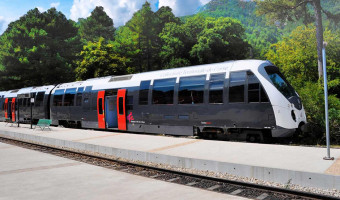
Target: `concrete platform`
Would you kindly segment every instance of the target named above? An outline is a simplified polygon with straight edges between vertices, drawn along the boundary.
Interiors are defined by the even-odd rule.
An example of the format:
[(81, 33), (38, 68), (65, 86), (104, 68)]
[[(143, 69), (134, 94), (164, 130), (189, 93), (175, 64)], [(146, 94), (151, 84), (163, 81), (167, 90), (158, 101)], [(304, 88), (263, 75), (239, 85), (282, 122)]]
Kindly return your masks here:
[(282, 145), (256, 144), (236, 142), (215, 141), (148, 135), (110, 132), (52, 127), (52, 131), (30, 130), (28, 125), (23, 125), (19, 128), (15, 127), (5, 127), (5, 123), (0, 123), (0, 135), (2, 136), (21, 139), (58, 147), (69, 148), (84, 151), (102, 154), (137, 161), (167, 164), (178, 167), (225, 173), (239, 176), (252, 178), (284, 184), (290, 183), (300, 185), (306, 187), (315, 187), (325, 189), (336, 189), (340, 190), (340, 149), (331, 149), (331, 155), (336, 159), (332, 161), (327, 161), (322, 159), (326, 154), (326, 148), (288, 146)]
[(91, 165), (44, 153), (38, 152), (0, 143), (0, 200), (11, 199), (23, 200), (30, 199), (40, 200), (51, 199), (123, 199), (129, 200), (142, 199), (148, 200), (153, 199), (162, 199), (166, 200), (175, 199), (234, 199), (245, 200), (245, 198), (209, 191), (143, 177)]

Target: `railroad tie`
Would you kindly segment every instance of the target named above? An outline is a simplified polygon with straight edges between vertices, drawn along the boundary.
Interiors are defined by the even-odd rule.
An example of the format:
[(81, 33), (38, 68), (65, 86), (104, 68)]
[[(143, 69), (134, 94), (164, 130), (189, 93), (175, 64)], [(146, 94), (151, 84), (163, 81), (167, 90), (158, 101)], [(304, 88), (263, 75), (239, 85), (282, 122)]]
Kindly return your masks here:
[(214, 186), (207, 188), (207, 190), (211, 190), (211, 191), (216, 189), (222, 186), (218, 185), (214, 185)]
[(181, 178), (178, 177), (177, 178), (173, 178), (166, 181), (168, 182), (172, 182)]
[(135, 175), (139, 175), (143, 173), (148, 172), (144, 170), (142, 171), (138, 171), (140, 172), (135, 173)]
[(236, 195), (244, 191), (242, 189), (238, 189), (236, 190), (229, 194), (233, 195)]
[(267, 193), (264, 193), (262, 194), (255, 199), (257, 200), (263, 200), (269, 196)]
[(155, 176), (150, 176), (150, 178), (155, 178), (159, 176), (160, 175), (153, 175)]
[(198, 183), (199, 182), (191, 182), (187, 184), (185, 185), (187, 186), (192, 186)]

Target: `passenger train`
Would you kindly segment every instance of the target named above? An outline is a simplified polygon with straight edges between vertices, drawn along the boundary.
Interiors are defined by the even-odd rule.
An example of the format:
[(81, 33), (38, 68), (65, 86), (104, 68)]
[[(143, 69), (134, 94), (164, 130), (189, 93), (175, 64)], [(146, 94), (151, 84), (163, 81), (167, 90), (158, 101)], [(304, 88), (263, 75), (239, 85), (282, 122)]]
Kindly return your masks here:
[(299, 96), (281, 73), (278, 68), (268, 61), (252, 60), (243, 60), (163, 70), (122, 76), (111, 76), (55, 85), (31, 87), (15, 90), (0, 92), (1, 115), (14, 121), (26, 121), (31, 119), (30, 106), (30, 99), (23, 96), (34, 98), (32, 120), (36, 122), (40, 119), (52, 119), (52, 125), (59, 125), (95, 129), (118, 130), (132, 132), (190, 136), (195, 135), (221, 135), (231, 138), (262, 141), (267, 137), (280, 138), (290, 137), (306, 123), (306, 115)]

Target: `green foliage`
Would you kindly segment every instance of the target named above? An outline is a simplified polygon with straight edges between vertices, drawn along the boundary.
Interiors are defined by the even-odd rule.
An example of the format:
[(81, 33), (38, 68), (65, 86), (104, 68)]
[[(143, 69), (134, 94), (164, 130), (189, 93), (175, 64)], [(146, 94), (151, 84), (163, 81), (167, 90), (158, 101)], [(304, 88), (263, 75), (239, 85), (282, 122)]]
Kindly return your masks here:
[(202, 15), (196, 15), (186, 19), (185, 23), (181, 24), (169, 23), (165, 26), (160, 36), (164, 44), (160, 55), (164, 63), (167, 68), (178, 67), (185, 65), (189, 63), (194, 64), (202, 64), (225, 61), (235, 59), (244, 59), (247, 55), (249, 45), (244, 39), (244, 29), (238, 20), (227, 18), (206, 18)]
[(102, 37), (107, 41), (115, 39), (114, 38), (114, 34), (115, 30), (114, 26), (113, 21), (105, 12), (103, 7), (99, 6), (97, 6), (91, 13), (91, 14), (88, 18), (84, 19), (79, 19), (80, 26), (79, 29), (79, 34), (82, 39), (86, 41), (97, 41)]
[(252, 47), (251, 58), (264, 59), (265, 55), (271, 44), (275, 43), (279, 40), (281, 35), (281, 31), (275, 26), (266, 24), (266, 19), (262, 16), (256, 16), (256, 3), (253, 1), (226, 0), (212, 0), (205, 6), (200, 10), (200, 14), (207, 16), (218, 18), (219, 17), (230, 17), (239, 20), (243, 25), (245, 29), (246, 33), (246, 39)]
[[(315, 27), (311, 25), (308, 26), (301, 26), (296, 28), (288, 37), (284, 37), (283, 40), (273, 45), (266, 56), (271, 61), (279, 66), (284, 73), (288, 75), (287, 79), (295, 85), (299, 86), (303, 85), (304, 81), (318, 82), (317, 64), (316, 61), (317, 57), (316, 48), (316, 40)], [(329, 30), (326, 29), (324, 33), (325, 40), (330, 44), (327, 47), (327, 60), (329, 83), (330, 90), (335, 94), (340, 94), (339, 82), (340, 80), (340, 64), (339, 60), (340, 50), (340, 42), (339, 33), (333, 33)]]
[(76, 74), (77, 80), (83, 80), (95, 77), (100, 77), (112, 75), (122, 75), (126, 73), (126, 64), (127, 60), (123, 57), (121, 57), (114, 52), (114, 45), (111, 43), (106, 44), (103, 38), (99, 38), (99, 41), (94, 43), (90, 42), (85, 46), (81, 52), (81, 56), (83, 57), (83, 61), (78, 61), (78, 66), (76, 70)]
[(137, 45), (138, 53), (134, 61), (139, 67), (138, 71), (142, 72), (143, 71), (148, 71), (155, 67), (155, 60), (154, 56), (156, 55), (155, 48), (156, 50), (156, 43), (158, 34), (157, 33), (156, 25), (158, 21), (156, 15), (151, 9), (150, 5), (147, 1), (143, 6), (141, 10), (137, 11), (133, 16), (132, 19), (127, 22), (126, 25), (132, 32), (136, 33), (138, 37), (137, 40), (138, 44)]
[(133, 15), (132, 19), (127, 22), (125, 27), (122, 27), (123, 31), (118, 31), (116, 40), (120, 42), (125, 40), (123, 47), (130, 49), (133, 53), (124, 54), (129, 60), (130, 64), (129, 70), (132, 71), (140, 71), (138, 72), (147, 71), (161, 69), (164, 67), (160, 56), (158, 52), (161, 50), (164, 43), (160, 38), (159, 34), (163, 29), (165, 25), (169, 23), (173, 23), (177, 24), (180, 22), (179, 18), (175, 17), (172, 12), (171, 8), (167, 7), (161, 7), (158, 11), (154, 13), (151, 9), (150, 5), (147, 1), (143, 6), (141, 10), (138, 11)]
[[(317, 58), (316, 45), (316, 40), (315, 27), (311, 25), (308, 26), (300, 26), (288, 36), (283, 38), (283, 40), (273, 45), (266, 56), (270, 60), (283, 72), (289, 81), (297, 91), (301, 97), (304, 106), (306, 111), (307, 121), (313, 125), (312, 131), (312, 135), (299, 135), (303, 143), (312, 143), (321, 142), (323, 137), (325, 120), (324, 119), (324, 97), (322, 83), (318, 78), (316, 58)], [(325, 29), (324, 35), (326, 41), (330, 44), (327, 47), (327, 68), (329, 88), (329, 113), (331, 134), (333, 135), (340, 129), (340, 80), (340, 63), (339, 59), (340, 51), (340, 40), (339, 33), (335, 33)], [(308, 138), (309, 141), (304, 140)]]
[(229, 18), (220, 18), (216, 19), (212, 18), (207, 18), (205, 22), (204, 28), (198, 36), (198, 42), (191, 48), (190, 55), (195, 58), (198, 59), (199, 63), (206, 63), (221, 62), (227, 60), (233, 60), (242, 59), (246, 58), (249, 46), (248, 43), (243, 40), (244, 36), (244, 29), (239, 21)]
[(261, 15), (265, 14), (268, 20), (269, 20), (273, 23), (274, 23), (278, 20), (284, 23), (288, 20), (289, 21), (298, 21), (299, 19), (303, 19), (305, 24), (309, 24), (309, 23), (313, 22), (313, 18), (309, 8), (308, 9), (308, 4), (313, 2), (312, 1), (306, 0), (266, 0), (262, 1), (258, 0), (256, 2), (258, 5), (257, 14)]
[(74, 80), (74, 62), (77, 58), (76, 54), (80, 49), (80, 42), (77, 36), (78, 29), (73, 21), (69, 20), (60, 12), (53, 8), (41, 14), (38, 9), (31, 10), (17, 21), (11, 23), (0, 39), (0, 60), (4, 69), (0, 73), (1, 78), (0, 83), (5, 89), (22, 88), (22, 87), (49, 84), (72, 81)]

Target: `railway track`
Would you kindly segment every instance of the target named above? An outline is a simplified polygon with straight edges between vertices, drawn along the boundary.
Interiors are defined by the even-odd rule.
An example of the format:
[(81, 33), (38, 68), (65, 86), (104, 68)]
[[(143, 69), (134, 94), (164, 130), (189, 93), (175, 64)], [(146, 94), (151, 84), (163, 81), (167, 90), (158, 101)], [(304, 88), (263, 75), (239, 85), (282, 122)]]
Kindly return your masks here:
[(224, 193), (254, 199), (263, 200), (276, 199), (274, 200), (289, 199), (325, 199), (330, 200), (339, 198), (335, 197), (286, 189), (255, 184), (236, 181), (187, 173), (154, 167), (133, 163), (105, 158), (84, 153), (74, 152), (70, 150), (61, 149), (17, 140), (0, 137), (0, 142), (18, 146), (24, 148), (51, 154), (89, 164), (107, 168), (124, 172), (155, 179), (179, 184), (208, 190), (216, 192)]

